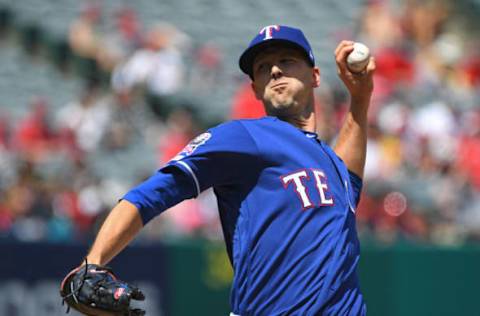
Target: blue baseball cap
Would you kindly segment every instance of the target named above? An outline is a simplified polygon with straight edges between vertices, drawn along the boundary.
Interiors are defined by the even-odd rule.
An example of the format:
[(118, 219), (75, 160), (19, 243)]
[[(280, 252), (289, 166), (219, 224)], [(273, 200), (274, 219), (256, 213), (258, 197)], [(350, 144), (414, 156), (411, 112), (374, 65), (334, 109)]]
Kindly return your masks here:
[(248, 47), (240, 57), (239, 62), (240, 69), (246, 74), (247, 74), (253, 79), (252, 72), (253, 63), (257, 54), (268, 46), (274, 43), (282, 43), (286, 45), (300, 49), (305, 55), (312, 67), (315, 65), (315, 61), (312, 49), (308, 41), (302, 31), (299, 29), (287, 26), (279, 25), (269, 25), (264, 27), (263, 27), (250, 43)]

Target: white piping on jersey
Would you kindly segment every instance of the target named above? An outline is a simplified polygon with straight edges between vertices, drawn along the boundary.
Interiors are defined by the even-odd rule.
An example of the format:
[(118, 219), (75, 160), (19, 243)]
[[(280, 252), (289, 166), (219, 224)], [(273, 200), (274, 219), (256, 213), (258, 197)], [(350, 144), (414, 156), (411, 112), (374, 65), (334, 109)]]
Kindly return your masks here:
[(352, 205), (350, 198), (349, 189), (347, 180), (344, 180), (345, 187), (347, 195), (347, 199), (349, 206), (350, 210), (355, 214), (356, 212), (355, 208)]
[(185, 169), (189, 172), (193, 179), (194, 180), (197, 192), (197, 197), (200, 193), (200, 188), (198, 180), (195, 174), (191, 168), (188, 164), (182, 161), (177, 161), (178, 164), (180, 164), (185, 167)]

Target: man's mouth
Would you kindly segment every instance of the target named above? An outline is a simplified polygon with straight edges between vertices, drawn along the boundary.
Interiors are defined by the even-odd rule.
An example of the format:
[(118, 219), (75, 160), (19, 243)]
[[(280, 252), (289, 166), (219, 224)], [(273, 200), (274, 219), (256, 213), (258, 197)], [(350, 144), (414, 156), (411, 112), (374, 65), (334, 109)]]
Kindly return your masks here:
[(282, 83), (277, 83), (273, 85), (272, 85), (271, 89), (283, 89), (289, 84), (285, 82), (280, 82)]

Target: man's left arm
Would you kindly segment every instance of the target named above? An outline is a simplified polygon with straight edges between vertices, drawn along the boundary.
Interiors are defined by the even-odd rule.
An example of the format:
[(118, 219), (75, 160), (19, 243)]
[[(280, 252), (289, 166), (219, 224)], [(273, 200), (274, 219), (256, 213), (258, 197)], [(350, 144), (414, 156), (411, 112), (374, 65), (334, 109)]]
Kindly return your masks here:
[(344, 162), (349, 170), (362, 178), (366, 159), (367, 131), (367, 115), (371, 97), (373, 90), (373, 74), (375, 70), (375, 63), (372, 56), (366, 68), (362, 73), (353, 73), (348, 69), (346, 61), (347, 56), (353, 49), (353, 42), (349, 41), (342, 41), (337, 47), (335, 53), (338, 74), (350, 93), (351, 99), (350, 109), (342, 126), (334, 148), (335, 152)]

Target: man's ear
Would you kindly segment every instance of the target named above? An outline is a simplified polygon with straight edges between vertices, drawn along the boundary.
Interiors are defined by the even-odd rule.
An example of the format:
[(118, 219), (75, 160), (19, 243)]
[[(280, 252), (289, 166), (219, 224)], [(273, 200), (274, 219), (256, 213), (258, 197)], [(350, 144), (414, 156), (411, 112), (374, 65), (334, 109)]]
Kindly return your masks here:
[(312, 83), (313, 87), (315, 88), (319, 87), (320, 83), (320, 69), (317, 67), (313, 67), (312, 76), (313, 78)]
[(251, 81), (251, 87), (254, 93), (257, 100), (262, 101), (263, 99), (263, 91), (258, 91), (257, 87), (255, 85), (254, 81)]

